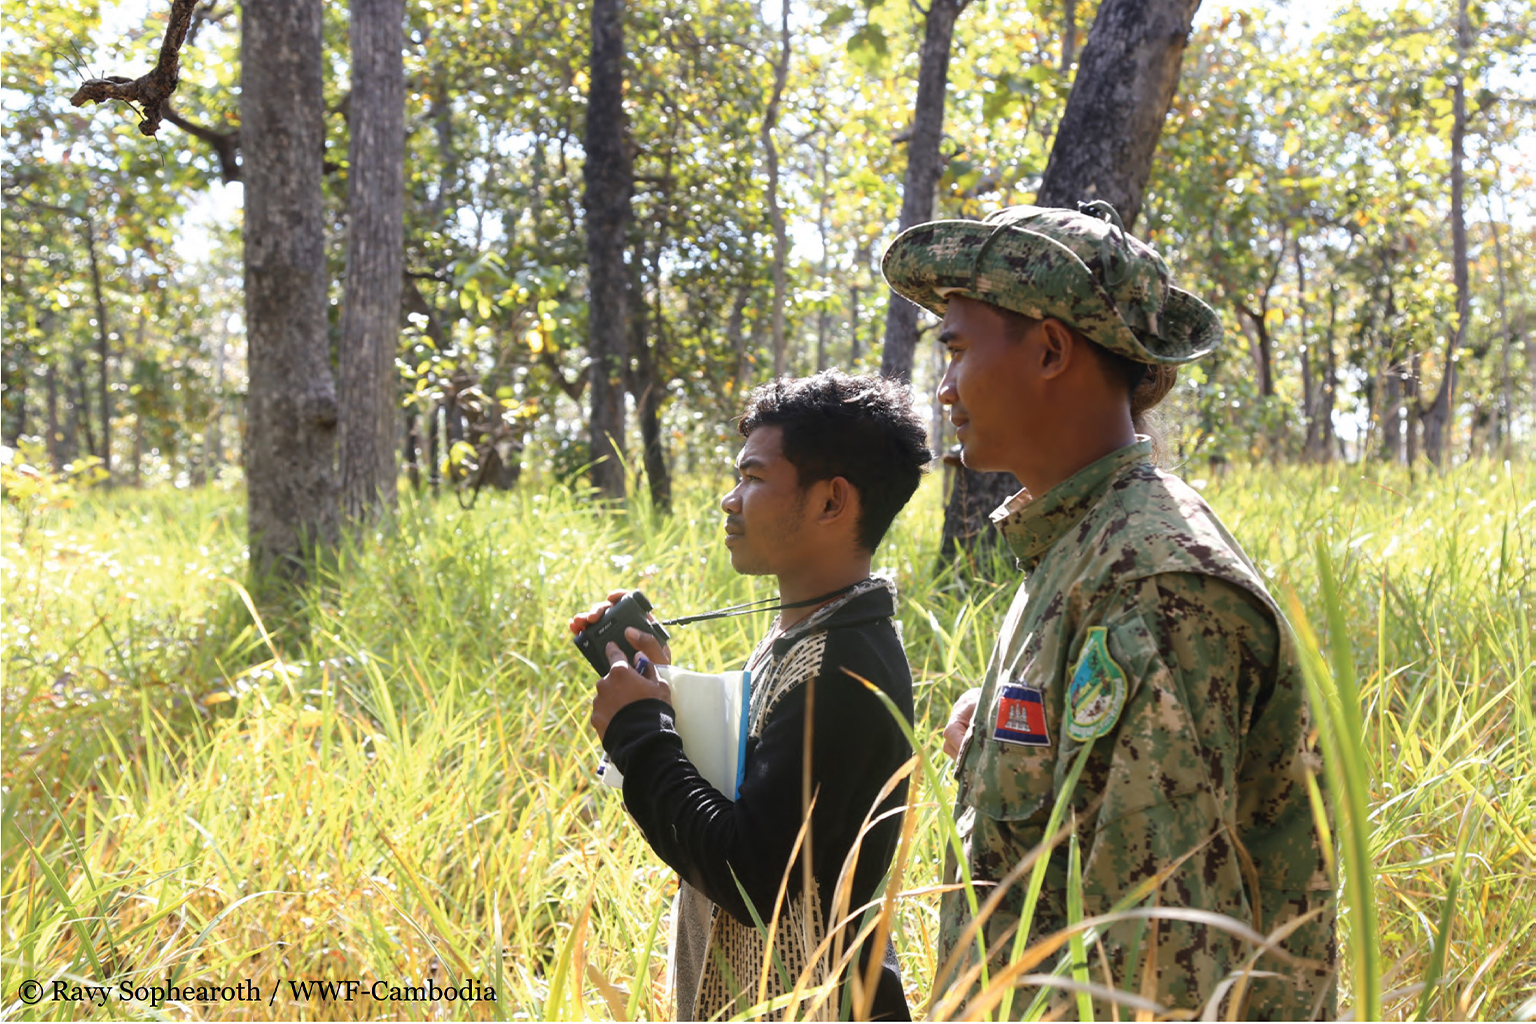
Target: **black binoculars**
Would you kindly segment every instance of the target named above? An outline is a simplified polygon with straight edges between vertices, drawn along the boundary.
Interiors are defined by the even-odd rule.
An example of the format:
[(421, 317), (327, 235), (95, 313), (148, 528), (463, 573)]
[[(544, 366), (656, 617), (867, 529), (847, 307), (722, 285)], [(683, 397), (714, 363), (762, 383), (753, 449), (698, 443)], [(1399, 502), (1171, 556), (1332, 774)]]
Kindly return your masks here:
[(646, 618), (653, 607), (643, 593), (637, 590), (629, 593), (606, 612), (599, 620), (576, 635), (573, 642), (601, 677), (607, 675), (611, 666), (605, 649), (609, 642), (617, 644), (632, 665), (638, 652), (625, 638), (626, 629), (632, 626), (650, 633), (665, 645), (670, 636), (661, 625)]

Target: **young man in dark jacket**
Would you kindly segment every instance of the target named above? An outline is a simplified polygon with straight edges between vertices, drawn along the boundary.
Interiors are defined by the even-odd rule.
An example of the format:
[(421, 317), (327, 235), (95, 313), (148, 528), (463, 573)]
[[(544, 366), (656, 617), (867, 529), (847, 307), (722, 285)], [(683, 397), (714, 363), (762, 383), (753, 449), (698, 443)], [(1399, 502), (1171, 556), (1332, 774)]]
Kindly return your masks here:
[[(871, 575), (871, 555), (896, 514), (915, 490), (930, 453), (907, 389), (890, 381), (826, 373), (800, 380), (780, 379), (753, 391), (739, 428), (746, 441), (736, 462), (740, 480), (722, 502), (726, 548), (738, 573), (777, 576), (782, 611), (747, 663), (752, 680), (744, 779), (734, 802), (715, 790), (688, 760), (674, 726), (669, 690), (645, 665), (631, 666), (615, 644), (608, 648), (612, 669), (598, 684), (591, 721), (624, 782), (624, 801), (654, 851), (682, 877), (672, 955), (676, 1011), (679, 1019), (727, 1018), (804, 983), (808, 989), (835, 980), (837, 951), (851, 945), (863, 915), (841, 920), (878, 897), (877, 887), (890, 866), (900, 833), (901, 807), (905, 782), (881, 800), (881, 791), (913, 754), (898, 723), (863, 681), (878, 687), (912, 721), (911, 675), (894, 621), (894, 585)], [(869, 1010), (874, 1019), (907, 1019), (908, 1011), (892, 951), (887, 949)], [(671, 654), (644, 631), (630, 629), (627, 639), (651, 662), (669, 664)], [(607, 601), (570, 621), (576, 633), (602, 616)], [(839, 905), (838, 882), (856, 845), (848, 897)], [(828, 999), (824, 1015), (835, 1017), (858, 990), (854, 984), (845, 999)], [(779, 913), (772, 952), (753, 914), (766, 926)], [(868, 948), (855, 958), (862, 979)], [(764, 962), (771, 960), (765, 989), (760, 988)], [(856, 837), (866, 821), (875, 822), (861, 842)], [(795, 852), (809, 808), (810, 826)]]

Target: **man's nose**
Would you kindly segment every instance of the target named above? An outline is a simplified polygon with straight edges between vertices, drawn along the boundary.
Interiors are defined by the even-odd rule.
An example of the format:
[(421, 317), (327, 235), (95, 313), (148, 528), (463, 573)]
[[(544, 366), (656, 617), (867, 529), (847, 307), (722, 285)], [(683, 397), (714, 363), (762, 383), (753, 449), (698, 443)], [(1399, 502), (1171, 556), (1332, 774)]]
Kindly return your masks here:
[(937, 391), (937, 400), (944, 405), (954, 405), (958, 400), (958, 391), (953, 378), (953, 371), (952, 366), (947, 368), (944, 375), (939, 384)]
[(734, 488), (723, 497), (720, 502), (720, 507), (728, 514), (735, 514), (739, 512), (740, 508), (740, 503), (736, 488)]

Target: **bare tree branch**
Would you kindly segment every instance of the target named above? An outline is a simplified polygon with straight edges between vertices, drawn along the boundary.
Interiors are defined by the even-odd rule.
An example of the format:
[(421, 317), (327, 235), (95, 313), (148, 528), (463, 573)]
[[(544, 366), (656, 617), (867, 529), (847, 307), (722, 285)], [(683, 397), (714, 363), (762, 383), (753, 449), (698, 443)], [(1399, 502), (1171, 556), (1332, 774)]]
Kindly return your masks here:
[(71, 98), (72, 106), (79, 107), (88, 102), (97, 103), (115, 99), (138, 104), (143, 114), (138, 128), (144, 135), (155, 136), (163, 116), (165, 103), (179, 85), (179, 52), (187, 35), (197, 0), (173, 0), (168, 27), (162, 45), (158, 62), (152, 70), (137, 79), (109, 76), (85, 81)]
[(221, 22), (235, 10), (233, 4), (222, 10), (218, 10), (215, 0), (208, 0), (195, 10), (185, 37), (183, 46), (192, 46), (200, 29), (203, 25), (216, 24)]
[(239, 159), (240, 135), (238, 128), (227, 131), (220, 131), (190, 122), (173, 110), (168, 101), (161, 106), (164, 119), (189, 134), (210, 144), (218, 156), (222, 178), (227, 183), (241, 180), (241, 171)]

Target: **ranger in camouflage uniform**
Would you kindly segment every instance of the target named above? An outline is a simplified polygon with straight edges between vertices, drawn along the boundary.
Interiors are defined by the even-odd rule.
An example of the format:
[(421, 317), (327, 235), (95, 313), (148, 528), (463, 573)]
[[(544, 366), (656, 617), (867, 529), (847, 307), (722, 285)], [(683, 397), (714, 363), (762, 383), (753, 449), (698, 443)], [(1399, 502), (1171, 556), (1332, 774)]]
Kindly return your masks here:
[[(1264, 951), (1209, 923), (1146, 916), (1112, 925), (1088, 954), (1090, 981), (1153, 997), (1167, 1012), (1195, 1011), (1236, 993), (1222, 982), (1251, 967), (1239, 1015), (1254, 1019), (1332, 1017), (1336, 1012), (1333, 890), (1309, 798), (1309, 780), (1322, 784), (1293, 637), (1258, 573), (1201, 497), (1183, 481), (1152, 466), (1150, 442), (1134, 433), (1130, 414), (1167, 393), (1175, 366), (1214, 351), (1222, 332), (1214, 310), (1169, 284), (1167, 266), (1153, 250), (1125, 233), (1109, 204), (1093, 203), (1075, 212), (1019, 206), (977, 221), (936, 221), (903, 232), (885, 255), (883, 272), (895, 291), (945, 318), (941, 339), (952, 360), (938, 397), (951, 407), (968, 467), (1015, 471), (1027, 486), (993, 514), (1024, 575), (980, 687), (957, 703), (951, 740), (959, 743), (955, 813), (978, 903), (1043, 840), (1047, 820), (1081, 751), (1091, 749), (1069, 802), (1078, 822), (1085, 915), (1108, 913), (1132, 888), (1178, 863), (1144, 904), (1216, 912), (1276, 938), (1291, 958)], [(942, 905), (939, 992), (974, 964), (977, 952), (967, 894), (953, 890)], [(1066, 927), (1067, 843), (1052, 854), (1028, 938), (1031, 942)], [(1008, 963), (1024, 902), (1025, 871), (981, 928), (994, 973)], [(1087, 388), (1046, 411), (1050, 389)], [(946, 881), (965, 877), (951, 855)]]

